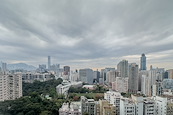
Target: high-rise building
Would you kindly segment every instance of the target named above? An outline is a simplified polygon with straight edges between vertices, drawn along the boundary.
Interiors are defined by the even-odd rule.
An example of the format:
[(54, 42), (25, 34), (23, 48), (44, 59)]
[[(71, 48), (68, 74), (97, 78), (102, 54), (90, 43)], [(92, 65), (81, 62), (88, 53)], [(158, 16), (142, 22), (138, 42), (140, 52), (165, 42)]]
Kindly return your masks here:
[(129, 92), (133, 93), (137, 93), (138, 89), (138, 65), (135, 63), (133, 63), (129, 65), (129, 81), (128, 86)]
[(15, 74), (7, 75), (1, 74), (0, 77), (0, 101), (9, 100), (13, 100), (21, 97), (22, 95), (22, 75), (20, 74)]
[(95, 82), (99, 83), (100, 73), (98, 70), (96, 71), (94, 71), (93, 75), (93, 79), (94, 77)]
[(5, 72), (7, 71), (7, 63), (2, 62), (1, 65), (2, 63), (2, 71)]
[(145, 95), (146, 96), (150, 95), (150, 91), (151, 87), (150, 89), (151, 85), (150, 87), (149, 77), (146, 75), (142, 75), (141, 82), (141, 93)]
[(105, 83), (108, 79), (107, 72), (111, 71), (115, 71), (115, 68), (104, 68), (106, 69), (101, 69), (101, 77), (103, 81), (101, 82)]
[(173, 79), (173, 69), (169, 69), (168, 71), (167, 69), (168, 74), (168, 78), (171, 79)]
[(90, 84), (93, 84), (93, 70), (91, 69), (80, 69), (79, 72), (79, 78), (82, 82)]
[(73, 81), (79, 81), (79, 75), (78, 71), (73, 71), (75, 72), (72, 71), (70, 75), (70, 79), (68, 80)]
[(117, 69), (120, 73), (120, 77), (128, 77), (128, 61), (127, 60), (123, 60), (119, 62), (117, 66)]
[(153, 87), (154, 89), (153, 85), (156, 85), (156, 81), (159, 80), (163, 81), (161, 80), (163, 80), (164, 73), (164, 71), (165, 73), (164, 68), (155, 68), (157, 69), (152, 69), (148, 71), (148, 76), (149, 84), (148, 88), (150, 89), (148, 89), (149, 93), (148, 96), (152, 96), (152, 94), (154, 90)]
[(112, 85), (112, 81), (113, 83), (116, 79), (116, 77), (119, 77), (119, 72), (115, 70), (111, 70), (107, 72), (106, 75), (106, 79), (105, 83), (109, 85)]
[(115, 78), (117, 79), (113, 82), (112, 83), (112, 89), (116, 91), (121, 92), (127, 93), (128, 91), (128, 78), (118, 77)]
[(141, 70), (140, 72), (139, 70), (139, 74), (138, 85), (138, 90), (141, 91), (142, 78), (143, 74), (144, 75), (148, 76), (148, 71), (146, 70)]
[(52, 57), (48, 56), (48, 69), (50, 69), (51, 63), (51, 58)]
[(140, 60), (140, 70), (146, 70), (146, 58), (145, 54), (142, 54)]
[(70, 67), (68, 66), (64, 66), (64, 75), (69, 75), (70, 73)]

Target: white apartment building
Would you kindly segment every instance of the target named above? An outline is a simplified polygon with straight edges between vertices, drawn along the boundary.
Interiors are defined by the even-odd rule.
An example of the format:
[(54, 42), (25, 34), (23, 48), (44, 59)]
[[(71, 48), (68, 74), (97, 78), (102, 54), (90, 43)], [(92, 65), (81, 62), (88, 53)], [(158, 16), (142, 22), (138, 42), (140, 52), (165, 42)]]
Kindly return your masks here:
[(120, 101), (120, 115), (136, 115), (135, 112), (135, 103), (133, 101), (128, 98), (121, 98)]
[(151, 88), (150, 84), (149, 77), (145, 75), (142, 75), (141, 82), (141, 93), (145, 95), (145, 96), (149, 96), (151, 91), (149, 90), (151, 90), (150, 86)]
[(24, 82), (28, 82), (31, 83), (35, 81), (35, 80), (43, 82), (43, 81), (47, 81), (53, 79), (52, 77), (51, 79), (51, 73), (34, 73), (28, 72), (24, 74), (23, 73), (22, 78)]
[(146, 70), (140, 70), (139, 73), (138, 86), (138, 90), (141, 91), (142, 91), (142, 82), (143, 84), (142, 80), (142, 76), (148, 76), (148, 71)]
[(166, 115), (167, 113), (167, 98), (165, 97), (161, 97), (157, 96), (153, 99), (155, 100), (156, 114), (157, 115)]
[(79, 73), (77, 72), (71, 72), (70, 77), (70, 81), (79, 81)]
[(143, 101), (145, 102), (143, 103), (144, 105), (144, 109), (143, 110), (144, 114), (142, 115), (156, 115), (155, 112), (155, 104), (154, 100), (148, 99)]
[(105, 93), (104, 94), (104, 99), (108, 101), (109, 103), (114, 105), (116, 108), (116, 114), (118, 115), (120, 112), (120, 100), (122, 97), (120, 93), (118, 92), (113, 91), (109, 91)]
[(8, 90), (7, 85), (7, 76), (3, 75), (0, 75), (0, 101), (3, 101), (8, 99), (7, 96), (7, 88)]
[(137, 95), (131, 95), (132, 101), (134, 102), (135, 106), (135, 115), (142, 115), (143, 113), (143, 96)]
[(164, 68), (157, 68), (155, 69), (150, 69), (148, 72), (149, 88), (149, 92), (148, 96), (152, 96), (152, 89), (153, 91), (152, 86), (155, 85), (156, 85), (156, 80), (161, 80), (162, 81), (163, 80)]
[(69, 88), (72, 86), (77, 87), (81, 87), (82, 86), (82, 82), (62, 82), (64, 83), (60, 84), (56, 87), (56, 91), (58, 94), (62, 94), (66, 96), (67, 96)]
[(0, 101), (9, 100), (13, 100), (21, 97), (22, 95), (22, 75), (20, 74), (7, 74), (5, 75), (1, 74), (0, 77)]

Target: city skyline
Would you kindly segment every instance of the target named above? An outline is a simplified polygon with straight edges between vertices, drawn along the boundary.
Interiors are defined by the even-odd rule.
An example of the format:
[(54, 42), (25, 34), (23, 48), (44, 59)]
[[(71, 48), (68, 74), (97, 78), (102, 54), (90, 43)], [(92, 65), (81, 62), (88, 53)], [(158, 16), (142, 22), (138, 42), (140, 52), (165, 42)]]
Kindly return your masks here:
[(10, 63), (14, 63), (23, 62), (38, 67), (39, 64), (47, 64), (47, 56), (52, 56), (51, 62), (56, 64), (67, 65), (74, 69), (85, 68), (93, 68), (97, 69), (108, 67), (115, 67), (121, 60), (126, 59), (130, 63), (136, 62), (140, 66), (140, 57), (143, 52), (147, 58), (147, 70), (149, 66), (158, 67), (169, 69), (173, 68), (173, 63), (172, 59), (173, 55), (173, 24), (171, 20), (173, 18), (172, 11), (172, 7), (173, 1), (149, 0), (142, 1), (134, 0), (130, 1), (118, 0), (100, 0), (90, 1), (92, 0), (84, 1), (69, 1), (65, 0), (51, 1), (42, 0), (34, 1), (24, 1), (20, 0), (14, 1), (7, 0), (5, 1), (1, 1), (0, 8), (1, 6), (0, 15), (0, 61)]

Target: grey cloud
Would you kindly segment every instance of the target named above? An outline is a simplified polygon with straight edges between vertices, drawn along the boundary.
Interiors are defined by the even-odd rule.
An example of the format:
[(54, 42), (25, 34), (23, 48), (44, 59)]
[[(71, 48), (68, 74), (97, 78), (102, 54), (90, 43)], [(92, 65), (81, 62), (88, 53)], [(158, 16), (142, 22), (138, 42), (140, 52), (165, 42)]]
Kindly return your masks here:
[[(13, 52), (9, 52), (7, 48), (5, 52), (0, 52), (4, 56), (0, 56), (0, 58), (8, 60), (24, 60), (36, 64), (41, 63), (45, 63), (47, 55), (50, 55), (54, 57), (57, 63), (68, 63), (73, 65), (78, 64), (82, 66), (85, 62), (75, 61), (78, 60), (88, 60), (98, 66), (112, 65), (111, 60), (110, 58), (115, 57), (119, 58), (128, 55), (138, 55), (144, 52), (145, 53), (150, 54), (173, 49), (172, 42), (170, 39), (165, 42), (167, 38), (172, 36), (173, 24), (173, 19), (172, 8), (173, 0), (168, 0), (164, 1), (160, 0), (145, 0), (141, 1), (137, 0), (132, 0), (128, 1), (122, 0), (76, 0), (72, 1), (64, 0), (56, 0), (58, 1), (50, 0), (36, 0), (38, 1), (30, 0), (17, 0), (15, 1), (7, 0), (5, 1), (1, 1), (0, 8), (0, 25), (6, 28), (8, 32), (0, 31), (0, 47), (4, 48), (6, 46), (13, 47)], [(168, 59), (168, 57), (164, 59)]]

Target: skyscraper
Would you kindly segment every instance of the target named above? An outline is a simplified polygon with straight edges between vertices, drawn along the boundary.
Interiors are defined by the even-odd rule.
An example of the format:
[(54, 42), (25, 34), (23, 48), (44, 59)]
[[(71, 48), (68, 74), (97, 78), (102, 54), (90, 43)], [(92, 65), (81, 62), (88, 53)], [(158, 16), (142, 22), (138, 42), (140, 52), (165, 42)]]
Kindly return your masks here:
[(48, 69), (50, 69), (51, 63), (51, 58), (52, 57), (48, 56)]
[(120, 72), (120, 76), (123, 77), (128, 77), (128, 61), (127, 60), (123, 60), (119, 62), (117, 66), (118, 73), (119, 72)]
[(140, 60), (140, 70), (146, 70), (146, 58), (145, 54), (142, 54)]
[(79, 77), (80, 81), (85, 82), (83, 83), (93, 84), (93, 70), (91, 69), (80, 69), (79, 72)]
[(138, 89), (138, 65), (135, 63), (133, 63), (129, 65), (129, 79), (128, 88), (130, 93), (137, 93)]
[(2, 71), (5, 72), (7, 71), (7, 63), (1, 62), (2, 66), (0, 67), (2, 67)]

